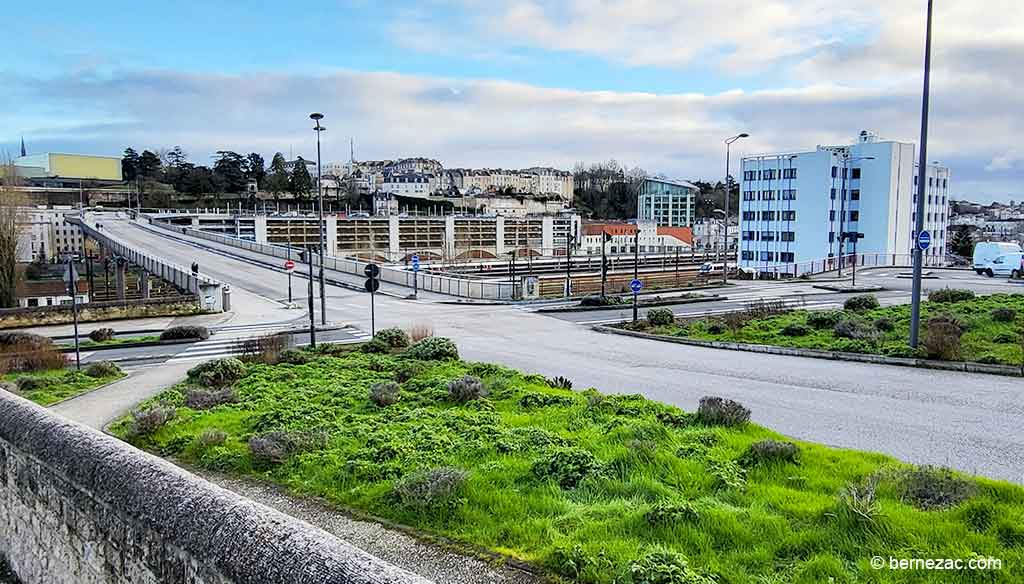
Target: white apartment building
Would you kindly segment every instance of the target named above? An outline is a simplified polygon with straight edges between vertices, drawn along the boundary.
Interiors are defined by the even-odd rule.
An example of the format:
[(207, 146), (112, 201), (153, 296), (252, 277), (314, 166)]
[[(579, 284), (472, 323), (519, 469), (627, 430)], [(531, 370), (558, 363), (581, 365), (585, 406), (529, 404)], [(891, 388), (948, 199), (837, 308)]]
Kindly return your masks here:
[[(862, 131), (856, 143), (842, 146), (819, 146), (813, 151), (750, 156), (743, 158), (741, 183), (739, 265), (753, 271), (798, 274), (827, 267), (838, 267), (838, 255), (873, 254), (875, 262), (906, 263), (912, 250), (917, 184), (916, 149), (915, 144), (880, 139), (874, 132)], [(946, 244), (948, 217), (949, 168), (933, 163), (925, 168), (926, 192), (924, 228), (932, 234), (932, 245), (926, 252), (930, 261), (941, 262)], [(841, 233), (863, 233), (863, 238), (856, 242), (841, 242)], [(822, 262), (812, 269), (810, 262)]]
[(435, 185), (434, 176), (426, 174), (410, 172), (403, 174), (385, 174), (381, 187), (381, 191), (387, 193), (400, 196), (425, 198), (431, 195), (434, 190)]
[(60, 258), (61, 254), (81, 252), (84, 248), (84, 238), (79, 227), (65, 222), (64, 214), (73, 208), (65, 206), (52, 208), (38, 207), (24, 209), (21, 214), (21, 231), (17, 262), (27, 262), (38, 260), (48, 261)]
[(637, 217), (639, 221), (654, 221), (658, 226), (675, 227), (689, 227), (693, 225), (696, 199), (699, 192), (698, 187), (686, 181), (657, 178), (645, 178), (638, 187)]
[(693, 244), (693, 236), (690, 228), (682, 227), (669, 227), (659, 226), (652, 221), (640, 221), (636, 223), (614, 222), (583, 222), (582, 240), (577, 250), (578, 255), (601, 255), (601, 247), (603, 234), (610, 236), (604, 253), (613, 255), (618, 254), (635, 253), (635, 244), (639, 243), (639, 253), (671, 253), (691, 251)]

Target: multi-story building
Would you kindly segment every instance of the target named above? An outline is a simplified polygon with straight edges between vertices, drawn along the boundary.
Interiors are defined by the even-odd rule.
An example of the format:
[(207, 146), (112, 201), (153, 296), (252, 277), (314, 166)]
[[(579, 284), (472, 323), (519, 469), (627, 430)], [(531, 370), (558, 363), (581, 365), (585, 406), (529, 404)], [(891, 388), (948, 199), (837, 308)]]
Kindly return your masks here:
[(699, 188), (691, 183), (684, 181), (655, 178), (646, 178), (639, 183), (638, 190), (637, 217), (639, 221), (652, 221), (660, 226), (673, 227), (690, 227), (693, 223), (696, 198), (699, 192)]
[(63, 207), (43, 208), (25, 208), (20, 215), (20, 230), (17, 262), (50, 261), (60, 258), (62, 254), (83, 253), (85, 241), (80, 228), (65, 221), (64, 214), (72, 209), (69, 207)]
[[(912, 249), (916, 201), (917, 168), (914, 143), (880, 140), (874, 132), (862, 131), (856, 144), (839, 146), (819, 146), (813, 151), (747, 156), (742, 161), (739, 266), (758, 272), (798, 274), (838, 266), (839, 255), (864, 254), (888, 255), (893, 263), (905, 262)], [(931, 163), (925, 170), (926, 192), (924, 228), (932, 234), (932, 244), (927, 253), (933, 262), (941, 260), (947, 235), (949, 168)], [(864, 234), (860, 240), (842, 241), (844, 232)]]
[(602, 234), (606, 234), (610, 237), (605, 252), (613, 255), (618, 254), (637, 253), (635, 247), (639, 244), (639, 253), (663, 253), (688, 252), (692, 249), (693, 241), (692, 229), (685, 227), (673, 227), (659, 226), (651, 221), (641, 221), (636, 223), (620, 222), (584, 222), (582, 240), (576, 252), (583, 255), (601, 255)]
[(434, 175), (412, 172), (401, 174), (385, 174), (381, 187), (381, 191), (390, 194), (408, 197), (418, 197), (425, 198), (430, 196), (434, 190)]

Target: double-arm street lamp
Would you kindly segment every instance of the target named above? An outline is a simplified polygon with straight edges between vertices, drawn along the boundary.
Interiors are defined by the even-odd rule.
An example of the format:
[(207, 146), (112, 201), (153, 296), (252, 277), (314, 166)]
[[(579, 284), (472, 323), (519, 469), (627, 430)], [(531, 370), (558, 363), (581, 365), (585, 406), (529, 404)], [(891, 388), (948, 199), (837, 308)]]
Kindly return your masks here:
[(722, 280), (723, 284), (727, 284), (728, 264), (728, 234), (729, 212), (732, 179), (730, 161), (730, 149), (732, 144), (740, 139), (749, 137), (749, 133), (741, 133), (724, 140), (727, 148), (726, 163), (726, 187), (724, 217), (723, 245), (725, 261), (723, 264), (723, 269)]
[(326, 243), (323, 209), (323, 202), (321, 172), (321, 155), (320, 134), (327, 129), (321, 125), (320, 120), (324, 118), (323, 114), (314, 112), (309, 117), (315, 122), (314, 131), (316, 132), (317, 146), (317, 182), (318, 204), (319, 242), (320, 268), (319, 266), (319, 285), (321, 308), (321, 324), (326, 326), (325, 278), (324, 266)]
[[(871, 160), (875, 160), (874, 156), (861, 156), (851, 157), (849, 151), (845, 151), (842, 156), (843, 160), (843, 168), (841, 177), (840, 200), (840, 210), (838, 235), (839, 239), (838, 244), (838, 277), (842, 277), (842, 272), (844, 264), (844, 248), (843, 244), (846, 238), (846, 231), (844, 231), (845, 215), (847, 213), (845, 203), (847, 196), (847, 175), (852, 173), (848, 165), (852, 162)], [(852, 187), (852, 177), (850, 177), (851, 185)]]

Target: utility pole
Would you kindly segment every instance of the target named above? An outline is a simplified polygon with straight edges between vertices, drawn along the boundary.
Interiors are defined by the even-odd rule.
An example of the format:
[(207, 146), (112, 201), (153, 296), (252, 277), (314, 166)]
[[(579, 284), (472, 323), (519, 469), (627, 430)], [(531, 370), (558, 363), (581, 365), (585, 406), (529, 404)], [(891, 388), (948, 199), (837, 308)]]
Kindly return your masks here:
[(732, 179), (731, 175), (730, 156), (731, 144), (740, 139), (749, 137), (749, 133), (741, 133), (724, 140), (727, 147), (726, 166), (726, 188), (724, 210), (724, 230), (723, 239), (725, 255), (725, 260), (723, 267), (722, 283), (727, 285), (728, 267), (728, 228), (730, 207), (731, 189), (731, 185)]
[(317, 140), (317, 182), (318, 204), (319, 239), (319, 254), (320, 258), (319, 277), (319, 286), (321, 306), (321, 324), (326, 325), (325, 275), (324, 270), (326, 243), (326, 239), (323, 210), (323, 201), (321, 173), (321, 155), (320, 134), (327, 129), (320, 125), (320, 121), (324, 116), (320, 113), (312, 113), (309, 118), (315, 121), (314, 131), (316, 132)]
[(917, 240), (924, 228), (926, 169), (927, 171), (927, 146), (929, 102), (931, 54), (931, 39), (933, 4), (933, 0), (928, 0), (927, 9), (926, 37), (921, 122), (921, 129), (919, 149), (918, 180), (915, 228), (913, 247), (913, 276), (910, 333), (909, 345), (913, 348), (917, 348), (919, 338), (921, 290), (922, 286), (923, 252), (921, 246)]
[(310, 346), (315, 349), (316, 345), (315, 319), (314, 298), (314, 282), (313, 259), (312, 247), (307, 247), (306, 251), (302, 252), (307, 257), (299, 259), (307, 261), (309, 265), (308, 280), (308, 305)]
[(566, 234), (566, 279), (565, 292), (566, 298), (570, 298), (572, 294), (571, 289), (571, 256), (572, 252), (571, 250), (575, 237), (571, 234)]
[[(633, 280), (639, 280), (639, 274), (638, 270), (639, 266), (639, 253), (640, 231), (639, 223), (638, 222), (634, 236), (634, 276)], [(634, 289), (633, 298), (633, 321), (634, 323), (638, 321), (638, 293)]]
[(606, 227), (602, 226), (601, 243), (601, 296), (603, 299), (606, 295), (607, 268), (608, 268), (606, 256), (606, 243), (610, 238), (609, 234), (605, 231)]

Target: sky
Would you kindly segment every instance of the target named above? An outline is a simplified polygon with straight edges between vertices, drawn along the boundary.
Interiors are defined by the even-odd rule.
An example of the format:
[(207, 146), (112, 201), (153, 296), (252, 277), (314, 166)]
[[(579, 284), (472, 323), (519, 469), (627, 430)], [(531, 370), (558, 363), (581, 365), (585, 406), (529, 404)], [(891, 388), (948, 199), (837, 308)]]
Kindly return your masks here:
[[(23, 1), (4, 8), (9, 26), (0, 42), (0, 151), (16, 155), (23, 134), (30, 153), (50, 151), (118, 155), (129, 145), (137, 150), (182, 147), (195, 163), (205, 164), (217, 149), (315, 157), (315, 139), (308, 113), (324, 113), (323, 161), (347, 161), (352, 138), (357, 160), (425, 156), (440, 159), (448, 167), (561, 167), (607, 160), (683, 179), (721, 180), (725, 173), (724, 138), (746, 131), (751, 137), (732, 146), (734, 155), (814, 149), (817, 144), (850, 144), (861, 129), (876, 130), (884, 139), (919, 140), (926, 0), (383, 0), (308, 1), (303, 4), (181, 0), (171, 3), (50, 0), (45, 10)], [(1022, 133), (1024, 17), (1017, 0), (936, 0), (928, 156), (951, 167), (954, 197), (986, 202), (1024, 199), (1024, 147), (1018, 138)]]

